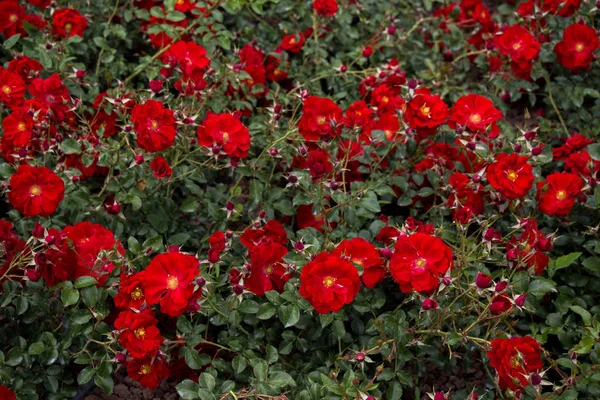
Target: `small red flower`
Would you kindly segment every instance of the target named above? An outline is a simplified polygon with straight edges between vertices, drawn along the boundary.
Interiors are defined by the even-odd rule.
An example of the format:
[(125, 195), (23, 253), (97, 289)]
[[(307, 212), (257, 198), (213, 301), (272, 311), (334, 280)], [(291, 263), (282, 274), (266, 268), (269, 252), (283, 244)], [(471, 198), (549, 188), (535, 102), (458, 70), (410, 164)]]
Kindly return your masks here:
[(53, 214), (64, 197), (64, 192), (65, 186), (61, 178), (51, 170), (45, 167), (37, 167), (21, 164), (16, 172), (11, 176), (10, 181), (11, 190), (8, 194), (9, 201), (13, 207), (26, 217), (33, 217), (39, 215), (45, 217), (49, 216)]
[(285, 247), (277, 243), (272, 243), (268, 244), (263, 244), (250, 248), (250, 262), (251, 260), (250, 274), (245, 281), (246, 288), (251, 292), (258, 296), (264, 296), (267, 291), (275, 290), (281, 293), (286, 282), (292, 277), (292, 273), (288, 273), (283, 263), (283, 257), (289, 252)]
[(514, 153), (510, 155), (502, 153), (496, 157), (496, 161), (488, 166), (486, 176), (491, 186), (508, 199), (518, 199), (524, 197), (533, 185), (534, 178), (532, 166), (527, 163), (528, 158), (525, 156), (520, 156)]
[(584, 186), (583, 180), (575, 174), (565, 172), (563, 173), (553, 173), (546, 178), (546, 182), (538, 182), (537, 187), (538, 192), (537, 196), (539, 200), (538, 206), (540, 211), (548, 215), (567, 216), (571, 210), (577, 198)]
[(30, 83), (33, 79), (38, 77), (40, 73), (43, 69), (42, 65), (36, 60), (30, 58), (26, 56), (18, 56), (9, 62), (8, 70), (17, 74), (27, 83)]
[(519, 391), (524, 387), (528, 385), (528, 379), (530, 374), (542, 370), (543, 366), (541, 358), (541, 346), (534, 338), (526, 336), (521, 338), (517, 337), (506, 339), (496, 338), (491, 343), (492, 348), (487, 354), (490, 360), (490, 365), (495, 368), (498, 374), (499, 382), (499, 386), (503, 389), (510, 389), (514, 391)]
[(134, 130), (137, 134), (137, 141), (139, 147), (149, 152), (158, 152), (163, 151), (172, 146), (175, 140), (176, 132), (175, 120), (173, 116), (173, 111), (165, 107), (161, 102), (153, 100), (148, 100), (143, 104), (134, 106), (132, 111), (131, 118), (134, 124)]
[(594, 53), (600, 46), (600, 40), (595, 29), (582, 24), (577, 23), (571, 25), (565, 29), (563, 39), (555, 45), (554, 49), (559, 63), (573, 72), (580, 72), (589, 68), (594, 57)]
[(197, 81), (203, 79), (204, 73), (209, 66), (210, 60), (207, 56), (206, 50), (201, 46), (193, 42), (178, 41), (172, 44), (170, 48), (163, 54), (162, 59), (164, 63), (168, 64), (173, 68), (178, 66), (180, 69), (183, 76), (187, 78), (191, 78)]
[(250, 249), (261, 244), (277, 243), (283, 246), (286, 246), (288, 240), (287, 233), (282, 224), (274, 220), (269, 220), (262, 228), (258, 229), (249, 228), (244, 231), (240, 238), (241, 244)]
[(331, 254), (348, 260), (362, 268), (363, 272), (361, 278), (366, 287), (373, 288), (384, 279), (387, 271), (384, 266), (384, 262), (374, 245), (361, 238), (348, 239), (343, 241), (333, 250)]
[(369, 108), (364, 100), (355, 101), (351, 106), (346, 109), (344, 121), (347, 127), (352, 128), (356, 128), (358, 127), (363, 128), (368, 125), (373, 121), (373, 110)]
[(490, 100), (482, 96), (473, 94), (469, 94), (458, 99), (450, 111), (450, 116), (448, 122), (450, 128), (455, 129), (459, 125), (466, 128), (473, 133), (483, 133), (490, 130), (490, 138), (496, 138), (500, 132), (496, 122), (503, 118), (502, 113), (496, 108)]
[(152, 390), (153, 389), (160, 385), (161, 381), (169, 377), (169, 369), (164, 359), (158, 357), (153, 359), (149, 358), (137, 359), (133, 359), (128, 362), (126, 366), (129, 378), (130, 378), (139, 382), (145, 387)]
[(120, 277), (120, 284), (119, 291), (114, 298), (115, 306), (121, 309), (134, 309), (139, 310), (144, 303), (145, 299), (143, 288), (142, 276), (139, 274), (134, 274), (128, 275), (122, 274)]
[(17, 110), (2, 120), (2, 127), (4, 131), (1, 141), (2, 153), (5, 158), (9, 161), (13, 161), (13, 154), (18, 154), (19, 150), (25, 148), (29, 145), (31, 140), (34, 121), (30, 115), (19, 110)]
[(88, 25), (87, 21), (76, 9), (70, 8), (56, 10), (53, 14), (52, 33), (55, 35), (65, 38), (75, 36), (83, 36), (83, 35)]
[(0, 385), (0, 398), (4, 400), (16, 400), (16, 396), (15, 392), (14, 392), (5, 386)]
[(547, 12), (563, 17), (568, 17), (572, 16), (575, 12), (579, 10), (581, 4), (581, 0), (535, 0), (538, 4), (543, 12)]
[(337, 312), (346, 304), (350, 304), (356, 296), (360, 289), (360, 280), (357, 269), (348, 261), (329, 253), (323, 252), (303, 267), (300, 278), (300, 294), (314, 307), (317, 312), (324, 314), (331, 311)]
[(317, 149), (319, 150), (309, 150), (308, 156), (306, 160), (306, 164), (309, 170), (314, 183), (316, 182), (325, 176), (331, 173), (333, 169), (333, 165), (330, 160), (330, 156), (328, 152), (323, 150)]
[(21, 77), (15, 73), (4, 69), (0, 69), (0, 102), (3, 102), (11, 107), (22, 104), (23, 103), (26, 87), (25, 83)]
[(553, 149), (553, 158), (556, 160), (563, 160), (573, 153), (584, 149), (590, 144), (594, 143), (594, 140), (590, 139), (583, 135), (578, 133), (574, 133), (573, 135), (568, 138), (562, 146)]
[(506, 312), (512, 309), (512, 303), (510, 298), (505, 294), (501, 294), (492, 298), (490, 306), (490, 312), (495, 315), (498, 315)]
[(334, 16), (338, 10), (337, 0), (313, 0), (313, 8), (319, 15), (324, 16)]
[(139, 313), (131, 311), (122, 311), (119, 315), (114, 324), (115, 329), (122, 331), (119, 334), (119, 341), (132, 357), (137, 358), (152, 358), (156, 355), (164, 339), (161, 335), (159, 330), (156, 326), (158, 322), (151, 310), (147, 309)]
[(391, 274), (395, 281), (400, 285), (400, 289), (405, 293), (409, 293), (414, 290), (421, 293), (431, 293), (437, 289), (439, 285), (441, 277), (452, 267), (452, 250), (440, 239), (434, 236), (423, 233), (416, 233), (410, 236), (405, 236), (398, 239), (394, 247), (395, 251), (389, 266)]
[(25, 16), (25, 8), (19, 4), (16, 0), (8, 0), (0, 2), (0, 30), (6, 39), (19, 33), (23, 35), (27, 32), (24, 30), (22, 22)]
[(248, 151), (250, 147), (250, 135), (248, 129), (236, 118), (230, 114), (226, 113), (224, 114), (211, 114), (207, 116), (197, 129), (198, 141), (201, 146), (210, 148), (217, 146), (222, 149), (225, 153), (231, 157), (244, 158), (248, 156)]
[(193, 256), (180, 253), (168, 253), (158, 255), (153, 259), (145, 270), (140, 273), (147, 305), (151, 305), (160, 303), (162, 313), (175, 317), (180, 315), (185, 311), (188, 304), (188, 300), (192, 297), (194, 289), (193, 283), (195, 278), (199, 273), (198, 264), (198, 260)]
[(424, 91), (416, 95), (412, 100), (408, 102), (405, 113), (405, 119), (411, 128), (420, 129), (425, 128), (434, 129), (445, 123), (448, 116), (448, 107), (439, 95), (431, 95), (428, 91)]
[(211, 249), (219, 253), (219, 254), (223, 252), (225, 250), (226, 244), (226, 238), (223, 232), (219, 230), (215, 232), (210, 236), (209, 241), (209, 245)]
[(340, 133), (341, 123), (343, 122), (342, 109), (331, 100), (327, 98), (322, 98), (314, 96), (310, 96), (304, 101), (303, 108), (303, 114), (300, 120), (298, 127), (300, 134), (308, 141), (318, 141), (324, 136), (337, 137)]
[(160, 178), (170, 177), (172, 174), (172, 169), (167, 161), (164, 157), (160, 156), (156, 156), (152, 161), (150, 166), (152, 170), (155, 177)]
[(299, 53), (302, 49), (305, 43), (305, 39), (304, 34), (300, 33), (296, 34), (285, 35), (282, 39), (281, 45), (280, 45), (282, 49), (288, 51), (292, 53)]
[(536, 41), (535, 37), (529, 33), (526, 29), (519, 25), (512, 25), (505, 30), (502, 34), (494, 38), (494, 44), (500, 51), (504, 55), (509, 57), (511, 61), (511, 68), (516, 75), (523, 79), (530, 80), (530, 74), (534, 61), (537, 57), (540, 51), (540, 43)]

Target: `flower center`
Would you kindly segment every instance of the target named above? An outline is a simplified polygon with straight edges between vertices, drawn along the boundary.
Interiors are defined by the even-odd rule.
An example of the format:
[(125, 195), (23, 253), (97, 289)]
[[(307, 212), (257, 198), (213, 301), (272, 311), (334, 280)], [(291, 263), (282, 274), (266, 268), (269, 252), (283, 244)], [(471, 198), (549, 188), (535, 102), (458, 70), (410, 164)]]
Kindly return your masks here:
[(579, 52), (583, 51), (585, 47), (583, 43), (577, 43), (575, 47), (576, 51)]
[(513, 368), (520, 368), (522, 367), (522, 363), (520, 358), (517, 354), (510, 359), (510, 366)]
[(334, 285), (335, 281), (336, 283), (336, 278), (335, 278), (331, 276), (326, 276), (323, 281), (323, 285), (327, 288), (329, 288)]
[(424, 116), (428, 117), (430, 115), (431, 109), (431, 108), (426, 105), (428, 104), (424, 104), (420, 107), (420, 111)]
[(137, 338), (142, 340), (146, 338), (146, 333), (144, 328), (139, 328), (135, 330), (134, 329), (134, 333)]
[(15, 14), (11, 14), (9, 17), (9, 21), (14, 23), (15, 22), (18, 20), (18, 16)]
[(567, 193), (563, 190), (559, 190), (556, 194), (556, 198), (561, 201), (566, 199), (567, 195)]
[(35, 196), (40, 196), (42, 192), (42, 190), (40, 186), (36, 185), (32, 185), (29, 190), (29, 192), (32, 197)]
[(167, 281), (167, 289), (172, 290), (176, 289), (178, 286), (179, 285), (178, 278), (174, 276), (168, 276)]
[(414, 264), (415, 268), (422, 271), (426, 266), (427, 265), (427, 261), (423, 258), (419, 258), (421, 259), (416, 260)]
[(21, 121), (22, 122), (19, 122), (17, 126), (17, 130), (22, 132), (26, 130), (27, 127), (25, 123)]
[(175, 2), (177, 3), (175, 4), (182, 5), (184, 4), (184, 0), (178, 0)]
[(479, 114), (474, 114), (470, 116), (470, 122), (475, 123), (473, 124), (478, 124), (480, 123), (482, 118), (481, 117)]
[(383, 96), (381, 100), (383, 104), (387, 104), (389, 102), (389, 98), (387, 96)]
[(290, 44), (295, 44), (296, 42), (296, 40), (293, 36), (289, 41)]
[(139, 300), (143, 298), (144, 296), (142, 290), (138, 287), (137, 287), (131, 292), (130, 296), (132, 300)]
[(317, 119), (317, 123), (320, 125), (325, 124), (326, 122), (326, 118), (323, 116), (319, 116)]
[(222, 132), (222, 139), (223, 143), (228, 143), (229, 139), (230, 141), (230, 137), (228, 133), (228, 132)]
[(4, 85), (3, 87), (2, 85), (2, 91), (6, 94), (8, 95), (9, 94), (13, 91), (12, 90), (8, 85)]
[(157, 129), (158, 127), (158, 122), (155, 120), (151, 120), (151, 125), (152, 129)]
[(514, 51), (515, 50), (519, 50), (522, 46), (521, 43), (514, 43), (512, 47)]
[(66, 23), (68, 24), (65, 24), (64, 28), (66, 32), (70, 32), (72, 28), (72, 24), (70, 23)]
[(517, 180), (518, 176), (518, 174), (513, 170), (509, 170), (507, 173), (507, 178), (511, 181), (513, 182)]
[(151, 370), (151, 369), (150, 365), (146, 364), (142, 365), (139, 372), (143, 375), (147, 375), (150, 374)]
[(269, 266), (265, 268), (264, 271), (265, 274), (268, 275), (272, 274), (273, 272), (274, 271), (272, 266)]

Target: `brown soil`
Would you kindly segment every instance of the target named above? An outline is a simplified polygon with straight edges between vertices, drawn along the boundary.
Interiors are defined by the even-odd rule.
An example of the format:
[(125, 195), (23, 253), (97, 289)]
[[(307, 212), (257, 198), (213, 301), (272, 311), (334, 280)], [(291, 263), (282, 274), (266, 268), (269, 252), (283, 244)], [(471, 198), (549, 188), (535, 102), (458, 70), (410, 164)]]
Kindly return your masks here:
[(113, 394), (109, 395), (103, 393), (101, 389), (97, 388), (89, 395), (84, 398), (84, 400), (177, 400), (179, 397), (175, 387), (163, 381), (160, 386), (153, 391), (143, 388), (139, 383), (134, 381), (125, 375), (123, 368), (114, 375), (115, 384)]

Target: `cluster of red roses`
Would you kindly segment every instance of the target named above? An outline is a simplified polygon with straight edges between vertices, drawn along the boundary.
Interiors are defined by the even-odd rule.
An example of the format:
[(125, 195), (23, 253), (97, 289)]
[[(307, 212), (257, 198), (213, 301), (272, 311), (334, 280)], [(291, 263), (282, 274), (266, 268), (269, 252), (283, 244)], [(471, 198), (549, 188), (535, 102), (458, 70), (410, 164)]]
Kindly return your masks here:
[[(7, 38), (20, 33), (22, 38), (28, 35), (22, 23), (26, 22), (41, 30), (47, 28), (48, 22), (39, 16), (32, 14), (27, 14), (24, 6), (20, 5), (17, 0), (2, 0), (0, 3), (0, 32)], [(52, 35), (62, 38), (66, 38), (74, 36), (82, 36), (88, 25), (87, 20), (74, 8), (55, 9), (52, 15), (51, 27)], [(44, 9), (50, 5), (51, 0), (27, 0), (32, 5)]]

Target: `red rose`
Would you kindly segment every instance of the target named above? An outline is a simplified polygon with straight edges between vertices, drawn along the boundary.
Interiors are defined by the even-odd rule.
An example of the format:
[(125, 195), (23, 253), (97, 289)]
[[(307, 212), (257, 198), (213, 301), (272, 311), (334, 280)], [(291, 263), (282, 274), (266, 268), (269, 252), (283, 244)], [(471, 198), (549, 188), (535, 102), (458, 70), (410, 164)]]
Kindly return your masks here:
[(484, 203), (482, 195), (483, 191), (483, 187), (478, 184), (474, 184), (468, 176), (462, 173), (455, 173), (449, 177), (449, 185), (454, 189), (453, 193), (448, 196), (448, 206), (452, 209), (453, 213), (457, 210), (463, 210), (462, 213), (466, 212), (465, 207), (474, 214), (478, 215), (483, 214), (484, 208)]
[(553, 173), (546, 178), (546, 182), (538, 182), (537, 187), (538, 192), (537, 196), (539, 200), (538, 206), (541, 212), (548, 215), (567, 216), (571, 210), (577, 198), (584, 186), (583, 180), (575, 174), (565, 172), (563, 173)]
[(338, 5), (336, 0), (313, 0), (313, 8), (317, 13), (322, 16), (334, 16), (338, 10)]
[(160, 385), (161, 380), (169, 378), (169, 370), (167, 365), (163, 358), (157, 357), (153, 359), (149, 358), (137, 359), (133, 359), (128, 362), (126, 366), (129, 378), (130, 378), (139, 382), (145, 387), (151, 390)]
[(303, 114), (298, 125), (299, 133), (308, 141), (318, 141), (324, 136), (336, 137), (339, 136), (341, 128), (340, 124), (343, 122), (342, 109), (334, 103), (331, 99), (313, 96), (309, 96), (303, 103)]
[(31, 95), (43, 103), (43, 111), (44, 115), (49, 109), (51, 118), (56, 121), (63, 121), (66, 117), (69, 111), (68, 103), (70, 102), (70, 97), (69, 92), (58, 74), (53, 74), (46, 79), (37, 78), (32, 81), (28, 88)]
[(44, 8), (48, 7), (51, 2), (51, 0), (28, 0), (28, 2), (32, 5), (36, 6), (40, 8)]
[(19, 5), (16, 0), (8, 0), (0, 2), (0, 30), (6, 39), (19, 33), (23, 35), (27, 33), (26, 32), (23, 27), (22, 21), (25, 15), (25, 8)]
[(526, 29), (519, 25), (512, 25), (505, 30), (502, 34), (494, 38), (494, 43), (503, 55), (510, 57), (511, 63), (511, 68), (516, 75), (525, 80), (529, 80), (533, 62), (537, 57), (540, 51), (540, 43), (536, 41), (535, 37), (529, 33)]
[(179, 67), (183, 76), (187, 78), (191, 78), (196, 81), (203, 79), (204, 73), (210, 64), (210, 60), (207, 56), (206, 50), (201, 46), (193, 42), (178, 41), (178, 42), (172, 44), (170, 48), (165, 52), (161, 58), (164, 63), (168, 64), (173, 68), (177, 66)]
[(160, 156), (156, 156), (152, 161), (150, 166), (152, 170), (155, 177), (160, 178), (170, 177), (172, 174), (172, 169), (169, 165), (168, 161), (164, 157)]
[(317, 312), (324, 314), (331, 311), (337, 312), (346, 304), (350, 304), (357, 294), (360, 289), (360, 280), (357, 269), (348, 261), (329, 253), (323, 252), (303, 267), (300, 278), (300, 294), (314, 307)]
[(285, 247), (277, 243), (272, 243), (268, 244), (261, 244), (250, 249), (250, 275), (245, 279), (246, 289), (258, 296), (264, 296), (267, 291), (274, 290), (282, 293), (285, 283), (293, 276), (285, 269), (283, 258), (288, 252)]
[(281, 48), (292, 53), (299, 53), (303, 47), (305, 42), (305, 38), (303, 33), (296, 34), (286, 35), (282, 38)]
[(145, 298), (143, 288), (143, 283), (140, 274), (134, 274), (128, 275), (122, 274), (120, 277), (120, 282), (119, 291), (114, 298), (115, 307), (126, 310), (129, 309), (140, 309), (145, 302)]
[(488, 288), (492, 285), (493, 281), (491, 277), (489, 275), (479, 272), (477, 276), (475, 281), (476, 285), (479, 289), (484, 289)]
[(21, 77), (15, 73), (6, 70), (0, 69), (0, 101), (11, 107), (19, 105), (23, 103), (26, 88), (25, 83)]
[(405, 104), (405, 100), (399, 97), (400, 91), (398, 87), (391, 87), (386, 84), (381, 84), (372, 91), (370, 103), (373, 107), (377, 108), (378, 115), (381, 115), (385, 113), (396, 113), (396, 110), (404, 109)]
[(4, 400), (16, 400), (16, 394), (11, 390), (5, 386), (0, 385), (0, 398)]
[(502, 153), (496, 157), (496, 161), (488, 166), (486, 176), (491, 186), (508, 199), (518, 199), (524, 197), (533, 185), (534, 178), (532, 166), (527, 163), (528, 158), (525, 156), (520, 156), (514, 153), (510, 155)]
[(511, 300), (508, 296), (504, 294), (500, 294), (492, 298), (490, 306), (490, 312), (495, 315), (498, 315), (506, 312), (512, 309), (512, 304)]
[(355, 238), (342, 241), (332, 252), (331, 254), (348, 260), (361, 267), (363, 271), (361, 278), (366, 287), (373, 288), (384, 279), (387, 271), (384, 266), (384, 262), (374, 245), (361, 238)]
[(4, 133), (1, 140), (2, 154), (7, 161), (12, 162), (14, 154), (18, 154), (20, 150), (27, 147), (30, 143), (33, 127), (33, 119), (28, 113), (24, 113), (19, 110), (17, 110), (10, 115), (4, 118), (2, 125)]
[(308, 168), (313, 179), (313, 183), (317, 181), (330, 173), (333, 169), (333, 165), (329, 159), (330, 157), (329, 153), (323, 150), (309, 150), (308, 156), (306, 160), (306, 164)]
[(286, 247), (288, 239), (287, 234), (282, 224), (274, 220), (269, 220), (262, 228), (258, 229), (249, 228), (244, 231), (240, 238), (241, 244), (250, 249), (261, 244), (277, 243)]
[(155, 357), (164, 339), (161, 335), (159, 330), (156, 326), (158, 322), (151, 310), (147, 309), (139, 313), (131, 311), (122, 311), (114, 323), (114, 327), (121, 332), (119, 334), (119, 341), (132, 357), (137, 358)]
[(158, 255), (153, 259), (145, 270), (140, 273), (147, 305), (151, 305), (160, 303), (162, 313), (175, 317), (179, 316), (185, 311), (188, 304), (188, 300), (192, 297), (194, 289), (193, 283), (195, 278), (199, 273), (198, 264), (198, 260), (193, 256), (180, 253), (168, 253)]
[(490, 130), (490, 138), (496, 138), (500, 132), (496, 122), (504, 117), (502, 113), (496, 108), (490, 100), (482, 96), (473, 94), (469, 94), (458, 99), (450, 111), (450, 116), (448, 122), (450, 128), (455, 129), (459, 125), (466, 128), (473, 133), (483, 133)]
[(51, 170), (45, 167), (35, 167), (25, 164), (21, 164), (16, 172), (11, 176), (10, 181), (11, 190), (8, 194), (9, 201), (13, 207), (26, 217), (33, 217), (39, 215), (45, 217), (49, 216), (53, 214), (64, 197), (65, 186), (61, 178)]
[(42, 65), (36, 60), (30, 58), (26, 56), (18, 56), (9, 62), (8, 70), (17, 74), (27, 83), (30, 83), (33, 79), (38, 77), (40, 73), (43, 69)]
[(52, 34), (65, 38), (75, 36), (83, 36), (83, 35), (88, 25), (87, 21), (76, 9), (70, 8), (56, 10), (53, 14)]
[(563, 39), (555, 45), (554, 49), (559, 63), (573, 72), (580, 72), (589, 68), (594, 58), (594, 53), (600, 46), (600, 41), (596, 30), (583, 24), (576, 23), (571, 25), (565, 29)]
[(380, 230), (376, 237), (376, 240), (386, 245), (389, 245), (393, 243), (397, 239), (400, 232), (397, 228), (389, 226), (386, 226)]
[(579, 152), (570, 154), (565, 161), (565, 169), (570, 172), (576, 175), (581, 175), (587, 178), (594, 176), (600, 171), (600, 161), (593, 160), (587, 151), (584, 150)]
[(223, 114), (211, 114), (207, 116), (197, 129), (198, 141), (201, 146), (212, 148), (216, 146), (230, 157), (245, 158), (248, 156), (248, 151), (250, 147), (250, 135), (248, 129), (236, 118), (230, 114), (227, 113)]
[(538, 229), (535, 220), (527, 220), (524, 230), (518, 239), (513, 236), (510, 241), (506, 244), (507, 260), (522, 269), (533, 267), (537, 274), (542, 274), (549, 263), (549, 257), (543, 251), (537, 250), (541, 247), (547, 247), (547, 238), (545, 234)]
[(209, 245), (211, 249), (219, 253), (219, 254), (223, 252), (225, 250), (226, 244), (226, 240), (225, 236), (223, 232), (219, 230), (215, 232), (210, 236), (209, 241)]
[(143, 104), (134, 106), (132, 112), (131, 119), (134, 124), (134, 130), (137, 134), (137, 141), (139, 147), (149, 152), (158, 152), (163, 151), (172, 146), (175, 140), (176, 132), (175, 120), (173, 116), (173, 111), (165, 107), (161, 102), (153, 100), (148, 100)]
[(537, 0), (538, 6), (541, 6), (541, 10), (544, 12), (547, 12), (564, 17), (568, 17), (572, 16), (575, 12), (579, 10), (581, 4), (581, 0)]
[(355, 101), (351, 106), (346, 109), (344, 122), (348, 128), (354, 128), (358, 127), (363, 128), (369, 124), (373, 121), (373, 111), (369, 108), (364, 100)]
[(557, 160), (563, 160), (571, 154), (577, 152), (586, 148), (590, 144), (594, 143), (594, 140), (588, 138), (581, 134), (575, 133), (569, 137), (563, 145), (557, 148), (553, 149), (553, 158)]
[(424, 128), (435, 129), (439, 126), (445, 123), (448, 116), (448, 108), (440, 96), (430, 95), (427, 90), (421, 94), (417, 94), (412, 100), (408, 102), (405, 113), (406, 122), (410, 125), (411, 128), (420, 129)]
[(499, 382), (499, 386), (503, 389), (510, 389), (514, 391), (519, 391), (528, 384), (529, 375), (534, 372), (539, 372), (543, 367), (540, 355), (541, 351), (541, 346), (534, 338), (526, 336), (522, 338), (516, 337), (506, 339), (496, 338), (491, 343), (492, 348), (487, 354), (490, 360), (490, 365), (495, 368), (498, 374)]
[(314, 208), (312, 204), (307, 205), (300, 205), (297, 209), (296, 222), (298, 229), (313, 228), (320, 232), (324, 232), (323, 231), (325, 224), (323, 213), (314, 214)]
[(452, 266), (452, 250), (440, 239), (434, 236), (423, 233), (416, 233), (410, 236), (405, 236), (398, 239), (394, 247), (395, 251), (389, 266), (391, 274), (395, 281), (400, 285), (400, 289), (405, 293), (409, 293), (414, 290), (421, 293), (431, 293), (437, 289), (439, 285), (440, 279)]

